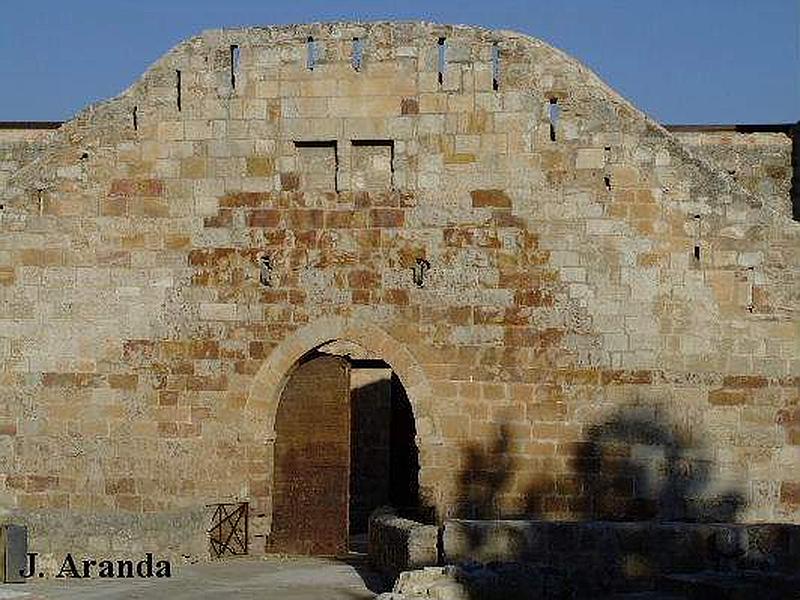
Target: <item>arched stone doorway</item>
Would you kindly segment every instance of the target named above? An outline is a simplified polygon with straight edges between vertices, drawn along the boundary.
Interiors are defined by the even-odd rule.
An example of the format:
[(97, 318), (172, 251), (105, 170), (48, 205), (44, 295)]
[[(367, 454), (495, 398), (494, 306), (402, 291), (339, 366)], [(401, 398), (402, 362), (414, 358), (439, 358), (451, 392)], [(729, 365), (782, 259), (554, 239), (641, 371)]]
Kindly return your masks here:
[(387, 504), (414, 513), (421, 504), (419, 492), (419, 461), (414, 414), (404, 386), (389, 364), (357, 344), (337, 340), (322, 345), (301, 357), (292, 368), (281, 391), (274, 422), (272, 525), (267, 544), (268, 551), (295, 554), (336, 555), (365, 543), (369, 514), (376, 508)]

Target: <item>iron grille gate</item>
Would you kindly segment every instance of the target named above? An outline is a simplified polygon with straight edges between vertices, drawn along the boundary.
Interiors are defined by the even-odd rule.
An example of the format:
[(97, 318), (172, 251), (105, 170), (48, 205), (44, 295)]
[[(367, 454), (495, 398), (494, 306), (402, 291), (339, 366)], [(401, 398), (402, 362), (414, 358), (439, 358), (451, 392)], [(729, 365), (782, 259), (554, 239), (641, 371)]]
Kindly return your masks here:
[(215, 508), (209, 531), (211, 553), (214, 558), (220, 558), (227, 554), (234, 555), (248, 555), (248, 525), (249, 503), (245, 502), (238, 503), (222, 503), (207, 505)]

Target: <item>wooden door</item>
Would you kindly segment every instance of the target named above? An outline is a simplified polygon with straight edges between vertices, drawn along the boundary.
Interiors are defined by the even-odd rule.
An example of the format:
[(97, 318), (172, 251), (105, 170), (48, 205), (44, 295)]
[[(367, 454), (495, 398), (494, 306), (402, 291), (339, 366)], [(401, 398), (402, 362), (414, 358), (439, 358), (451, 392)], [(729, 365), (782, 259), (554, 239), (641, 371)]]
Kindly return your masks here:
[(272, 532), (267, 543), (267, 551), (291, 554), (318, 555), (339, 555), (347, 552), (350, 454), (349, 362), (344, 358), (332, 356), (319, 356), (303, 362), (291, 374), (282, 394), (276, 417), (276, 429)]

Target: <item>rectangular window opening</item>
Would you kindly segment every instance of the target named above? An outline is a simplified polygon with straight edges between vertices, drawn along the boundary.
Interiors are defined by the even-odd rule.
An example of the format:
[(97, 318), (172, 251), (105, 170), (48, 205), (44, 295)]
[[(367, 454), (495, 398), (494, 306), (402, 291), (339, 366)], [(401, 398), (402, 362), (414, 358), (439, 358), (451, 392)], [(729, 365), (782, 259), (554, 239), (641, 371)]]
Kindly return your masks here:
[(611, 180), (610, 176), (606, 175), (605, 177), (604, 175), (604, 184), (606, 188), (607, 191), (611, 191)]
[(698, 261), (700, 260), (700, 248), (699, 244), (694, 246), (693, 255), (695, 260)]
[(438, 81), (439, 85), (443, 85), (444, 74), (446, 63), (446, 40), (443, 36), (438, 39)]
[(550, 141), (556, 141), (556, 136), (558, 123), (560, 116), (560, 109), (557, 98), (550, 98), (549, 103), (549, 113), (550, 135)]
[(317, 62), (317, 43), (313, 37), (309, 36), (307, 40), (307, 68), (310, 70), (314, 70)]
[(354, 149), (353, 156), (352, 175), (358, 179), (352, 189), (365, 190), (375, 190), (394, 189), (394, 172), (395, 148), (393, 140), (379, 139), (355, 139), (350, 141)]
[(332, 158), (333, 182), (334, 192), (339, 193), (338, 183), (339, 163), (337, 140), (295, 140), (294, 145), (296, 150), (301, 156), (305, 155), (305, 163), (302, 168), (305, 183), (309, 189), (330, 189), (330, 162)]
[(360, 71), (362, 67), (363, 58), (364, 42), (361, 38), (356, 37), (353, 38), (352, 55), (352, 66), (355, 71)]
[(500, 82), (500, 59), (499, 46), (497, 42), (494, 42), (492, 46), (491, 67), (492, 65), (492, 87), (493, 91), (498, 91)]
[(132, 112), (132, 122), (134, 131), (138, 131), (138, 106), (134, 106)]
[(240, 49), (238, 45), (230, 45), (230, 75), (231, 87), (235, 89), (236, 85), (236, 79), (239, 72), (240, 64)]
[(176, 103), (177, 109), (180, 113), (182, 106), (182, 75), (180, 70), (176, 70)]

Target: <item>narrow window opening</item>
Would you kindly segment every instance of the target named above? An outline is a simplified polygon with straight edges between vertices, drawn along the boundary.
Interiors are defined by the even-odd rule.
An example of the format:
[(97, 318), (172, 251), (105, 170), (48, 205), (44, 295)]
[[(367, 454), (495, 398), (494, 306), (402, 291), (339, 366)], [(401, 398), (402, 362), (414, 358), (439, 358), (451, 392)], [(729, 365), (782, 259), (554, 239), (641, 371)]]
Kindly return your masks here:
[[(696, 213), (693, 217), (696, 224), (696, 239), (699, 240), (701, 236), (701, 215)], [(699, 241), (694, 244), (693, 255), (695, 260), (698, 261), (700, 260), (700, 247)]]
[(182, 74), (180, 70), (176, 70), (176, 101), (177, 109), (180, 113), (182, 106)]
[(747, 269), (748, 291), (748, 300), (746, 308), (747, 308), (748, 312), (753, 313), (755, 309), (754, 300), (754, 267), (750, 265)]
[(604, 184), (606, 188), (607, 191), (611, 191), (611, 180), (610, 176), (606, 175), (605, 177), (604, 175)]
[(555, 98), (550, 98), (549, 103), (549, 113), (550, 135), (550, 141), (556, 141), (556, 133), (559, 119), (560, 115), (560, 108), (558, 104), (558, 100)]
[(438, 39), (438, 81), (439, 85), (443, 84), (444, 77), (444, 73), (446, 62), (446, 46), (445, 44), (446, 40), (443, 36)]
[(352, 66), (355, 71), (360, 71), (362, 67), (363, 58), (364, 42), (361, 38), (356, 37), (353, 38), (352, 57)]
[(498, 42), (494, 42), (492, 46), (492, 87), (493, 91), (499, 91), (500, 67), (500, 58), (499, 47)]
[(133, 127), (134, 131), (138, 131), (138, 106), (134, 106), (132, 112), (132, 117)]
[(238, 45), (230, 45), (230, 75), (231, 87), (234, 88), (236, 87), (236, 77), (239, 72), (240, 60), (240, 49)]
[(307, 68), (312, 71), (315, 67), (317, 62), (317, 43), (313, 37), (309, 36), (307, 40)]

